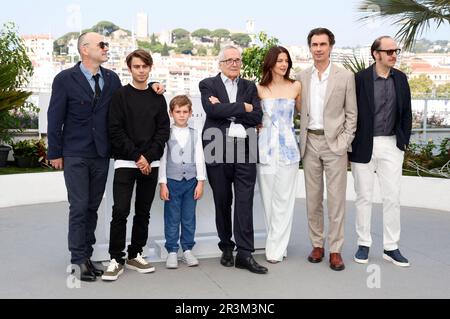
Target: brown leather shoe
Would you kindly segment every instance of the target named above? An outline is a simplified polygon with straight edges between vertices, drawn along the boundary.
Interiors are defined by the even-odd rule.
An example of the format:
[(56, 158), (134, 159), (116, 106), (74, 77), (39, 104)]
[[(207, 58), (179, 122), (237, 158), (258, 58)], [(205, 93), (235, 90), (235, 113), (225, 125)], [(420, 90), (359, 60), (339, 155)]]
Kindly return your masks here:
[(317, 263), (321, 262), (324, 256), (324, 248), (316, 247), (314, 247), (312, 251), (308, 257), (308, 261), (309, 261), (312, 263)]
[(345, 265), (344, 264), (340, 253), (330, 253), (330, 268), (336, 271), (340, 271), (345, 269)]

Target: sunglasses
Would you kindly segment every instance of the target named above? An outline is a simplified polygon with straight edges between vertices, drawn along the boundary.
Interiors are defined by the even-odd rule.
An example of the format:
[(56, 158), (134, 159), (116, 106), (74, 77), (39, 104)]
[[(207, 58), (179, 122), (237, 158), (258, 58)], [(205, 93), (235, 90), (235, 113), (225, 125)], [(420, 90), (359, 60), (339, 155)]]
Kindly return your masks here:
[(109, 43), (107, 42), (102, 41), (98, 43), (98, 45), (101, 49), (105, 49), (103, 48), (107, 47), (109, 48)]
[[(108, 42), (101, 41), (97, 44), (101, 49), (105, 49), (103, 48), (107, 47), (109, 48), (109, 44)], [(88, 43), (84, 43), (83, 46), (86, 45), (90, 44)]]
[(378, 49), (375, 51), (381, 52), (385, 52), (388, 56), (392, 56), (395, 51), (396, 55), (399, 55), (401, 51), (401, 49), (394, 49), (386, 50)]

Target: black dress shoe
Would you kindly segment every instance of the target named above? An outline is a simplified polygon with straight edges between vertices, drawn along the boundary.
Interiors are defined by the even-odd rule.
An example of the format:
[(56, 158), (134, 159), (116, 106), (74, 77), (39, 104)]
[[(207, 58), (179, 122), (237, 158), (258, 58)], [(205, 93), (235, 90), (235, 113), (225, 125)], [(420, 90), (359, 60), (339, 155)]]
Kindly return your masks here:
[(236, 259), (235, 267), (238, 268), (242, 269), (246, 269), (254, 273), (261, 274), (265, 274), (269, 271), (268, 270), (267, 268), (258, 264), (251, 255), (247, 257), (241, 257), (237, 254)]
[[(87, 261), (86, 263), (81, 264), (77, 265), (79, 267), (79, 276), (80, 276), (79, 280), (84, 281), (92, 282), (96, 280), (96, 276), (92, 271), (88, 265)], [(77, 271), (74, 268), (72, 271), (72, 274), (77, 275), (78, 275)]]
[(234, 264), (233, 250), (229, 249), (227, 249), (223, 251), (220, 262), (223, 266), (227, 267), (231, 267), (235, 265)]
[(95, 275), (96, 276), (98, 277), (103, 275), (104, 271), (100, 269), (96, 268), (90, 259), (88, 259), (86, 263), (90, 269)]

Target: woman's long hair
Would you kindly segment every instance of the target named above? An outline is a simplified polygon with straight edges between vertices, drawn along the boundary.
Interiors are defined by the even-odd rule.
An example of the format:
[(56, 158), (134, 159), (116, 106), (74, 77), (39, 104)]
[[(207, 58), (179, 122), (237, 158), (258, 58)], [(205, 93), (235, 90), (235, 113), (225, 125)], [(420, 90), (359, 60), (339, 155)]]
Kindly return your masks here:
[(267, 86), (271, 83), (273, 79), (272, 74), (272, 69), (275, 65), (277, 63), (278, 57), (280, 53), (285, 53), (288, 58), (288, 68), (284, 77), (287, 81), (288, 80), (292, 82), (294, 81), (290, 77), (290, 72), (292, 68), (293, 63), (289, 53), (287, 49), (281, 46), (272, 46), (268, 51), (264, 59), (263, 66), (263, 72), (262, 79), (260, 82), (260, 86)]

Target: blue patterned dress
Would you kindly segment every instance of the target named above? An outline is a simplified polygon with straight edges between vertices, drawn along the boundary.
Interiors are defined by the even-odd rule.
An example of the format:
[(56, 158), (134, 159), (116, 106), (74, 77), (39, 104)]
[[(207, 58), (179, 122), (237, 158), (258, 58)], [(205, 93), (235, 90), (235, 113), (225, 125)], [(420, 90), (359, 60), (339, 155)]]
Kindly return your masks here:
[(293, 121), (295, 106), (295, 99), (283, 98), (273, 98), (269, 99), (262, 99), (261, 104), (263, 111), (263, 127), (260, 131), (259, 138), (259, 155), (261, 164), (272, 164), (277, 159), (282, 164), (288, 165), (296, 163), (300, 161), (300, 154)]

